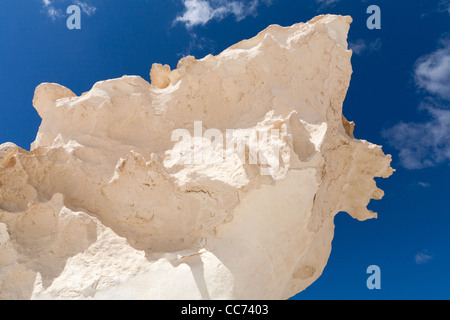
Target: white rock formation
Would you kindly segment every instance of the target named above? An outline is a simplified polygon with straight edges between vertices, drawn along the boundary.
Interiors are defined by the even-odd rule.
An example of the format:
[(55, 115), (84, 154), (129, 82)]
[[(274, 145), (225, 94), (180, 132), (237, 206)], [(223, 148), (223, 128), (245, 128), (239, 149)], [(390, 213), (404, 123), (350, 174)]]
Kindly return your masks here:
[[(325, 15), (290, 27), (270, 26), (255, 37), (238, 43), (216, 56), (209, 55), (198, 61), (191, 56), (181, 59), (176, 70), (157, 64), (152, 67), (150, 84), (138, 76), (128, 76), (96, 83), (90, 91), (79, 97), (59, 84), (45, 83), (37, 87), (33, 104), (43, 120), (36, 139), (28, 152), (9, 142), (0, 146), (0, 299), (7, 299), (123, 299), (286, 299), (303, 290), (320, 276), (330, 254), (335, 214), (342, 210), (359, 220), (376, 217), (366, 208), (371, 198), (380, 199), (383, 195), (373, 178), (391, 176), (390, 157), (383, 154), (381, 147), (353, 137), (353, 124), (342, 116), (342, 107), (352, 71), (346, 39), (351, 17)], [(193, 136), (199, 125), (204, 136), (191, 139), (173, 139), (172, 134), (181, 128)], [(258, 139), (266, 132), (277, 133), (267, 149), (258, 149)], [(198, 161), (198, 150), (204, 150), (200, 155), (218, 155), (228, 161)], [(207, 132), (222, 133), (228, 139), (221, 144), (208, 138)], [(236, 146), (244, 134), (249, 135), (242, 150)], [(234, 129), (235, 137), (226, 136), (226, 129)], [(181, 161), (175, 155), (183, 155), (192, 162)]]

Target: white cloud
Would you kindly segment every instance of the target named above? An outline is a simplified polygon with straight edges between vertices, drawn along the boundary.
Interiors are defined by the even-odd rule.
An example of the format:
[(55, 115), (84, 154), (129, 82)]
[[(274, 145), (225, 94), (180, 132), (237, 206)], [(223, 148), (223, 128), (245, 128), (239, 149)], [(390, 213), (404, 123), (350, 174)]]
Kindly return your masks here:
[(333, 6), (341, 0), (315, 0), (315, 2), (320, 6), (317, 9), (317, 11), (319, 11), (327, 7), (329, 7)]
[(185, 0), (184, 3), (186, 10), (183, 15), (176, 18), (176, 21), (184, 22), (188, 28), (198, 25), (205, 25), (208, 21), (212, 19), (213, 10), (207, 1), (201, 0)]
[(446, 163), (450, 161), (450, 110), (439, 108), (435, 106), (427, 106), (426, 109), (431, 116), (431, 120), (421, 123), (405, 123), (401, 122), (393, 127), (383, 131), (383, 135), (391, 145), (399, 151), (400, 164), (407, 169), (420, 169)]
[(84, 13), (88, 15), (88, 16), (92, 16), (96, 11), (96, 7), (93, 6), (88, 4), (88, 3), (77, 0), (75, 2), (76, 5), (80, 6), (80, 7)]
[(85, 2), (78, 0), (69, 0), (59, 1), (59, 5), (57, 8), (54, 4), (54, 1), (50, 0), (41, 0), (43, 5), (44, 12), (53, 20), (65, 17), (65, 13), (68, 6), (72, 4), (78, 5), (81, 9), (86, 15), (91, 16), (95, 13), (96, 9), (97, 8)]
[(59, 18), (63, 16), (62, 10), (58, 9), (55, 8), (50, 0), (42, 0), (45, 12), (52, 20), (57, 20), (55, 19)]
[(423, 182), (418, 182), (418, 185), (424, 188), (427, 188), (431, 186), (429, 183)]
[(414, 257), (415, 263), (419, 265), (422, 264), (424, 264), (431, 260), (433, 257), (425, 251), (426, 252), (418, 252)]
[(450, 14), (450, 0), (441, 0), (438, 5), (438, 12), (448, 12), (446, 13)]
[(441, 41), (443, 46), (436, 51), (419, 59), (416, 64), (415, 75), (415, 79), (418, 86), (428, 91), (445, 99), (450, 100), (450, 39), (444, 39)]
[(365, 52), (371, 53), (380, 51), (381, 47), (381, 40), (382, 39), (378, 38), (372, 41), (368, 41), (363, 39), (358, 39), (354, 41), (350, 41), (349, 44), (349, 49), (351, 49), (355, 55), (360, 55)]
[(317, 3), (322, 4), (322, 6), (328, 6), (335, 3), (339, 2), (339, 0), (316, 0)]
[(351, 49), (352, 50), (354, 54), (359, 55), (367, 49), (367, 45), (364, 40), (360, 39), (357, 40), (352, 42), (349, 42), (349, 49)]
[(432, 16), (436, 14), (449, 14), (450, 16), (450, 0), (440, 0), (437, 4), (433, 3), (433, 8), (425, 11), (425, 12), (422, 13), (420, 17), (422, 18), (426, 17), (430, 18)]
[(429, 95), (421, 105), (421, 109), (427, 111), (430, 116), (428, 121), (417, 123), (400, 123), (389, 129), (383, 131), (383, 135), (393, 147), (399, 151), (399, 156), (401, 164), (408, 169), (420, 169), (437, 165), (442, 164), (450, 163), (450, 110), (449, 106), (450, 96), (450, 42), (448, 38), (441, 41), (441, 47), (435, 51), (425, 56), (418, 59), (415, 65), (414, 78), (417, 86)]
[(180, 58), (187, 57), (185, 56), (191, 55), (195, 55), (194, 51), (210, 52), (214, 52), (215, 48), (215, 46), (214, 41), (206, 37), (201, 37), (189, 30), (188, 33), (190, 37), (189, 45), (187, 47), (183, 52), (180, 52), (176, 55)]
[(185, 7), (185, 12), (181, 15), (176, 17), (175, 22), (183, 22), (188, 29), (200, 25), (204, 25), (211, 20), (221, 20), (230, 15), (234, 15), (235, 19), (239, 21), (250, 15), (254, 15), (259, 4), (263, 2), (267, 5), (271, 4), (272, 0), (233, 1), (225, 0), (182, 0)]

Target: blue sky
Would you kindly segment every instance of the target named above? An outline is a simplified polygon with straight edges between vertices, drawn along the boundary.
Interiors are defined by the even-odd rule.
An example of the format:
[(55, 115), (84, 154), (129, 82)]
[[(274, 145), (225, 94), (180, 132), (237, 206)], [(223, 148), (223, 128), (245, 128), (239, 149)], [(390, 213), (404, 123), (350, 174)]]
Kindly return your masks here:
[[(95, 82), (125, 75), (139, 75), (148, 80), (152, 62), (163, 63), (175, 68), (179, 59), (189, 54), (201, 58), (209, 53), (216, 54), (240, 40), (254, 36), (270, 24), (291, 25), (297, 22), (304, 22), (321, 13), (350, 14), (353, 18), (348, 40), (354, 51), (352, 62), (354, 72), (343, 110), (348, 120), (356, 121), (355, 136), (383, 146), (383, 150), (393, 156), (393, 166), (397, 171), (391, 178), (376, 180), (386, 194), (384, 199), (369, 203), (369, 209), (378, 212), (378, 219), (359, 223), (344, 212), (337, 215), (331, 256), (322, 276), (312, 285), (292, 299), (450, 299), (450, 167), (450, 0), (228, 0), (2, 0), (0, 6), (0, 143), (10, 141), (28, 150), (38, 131), (40, 119), (31, 104), (35, 87), (43, 82), (56, 82), (68, 87), (78, 95), (90, 89)], [(66, 7), (76, 3), (81, 9), (81, 30), (68, 30)], [(381, 10), (381, 30), (369, 30), (366, 26), (368, 5), (378, 5)], [(366, 268), (371, 265), (379, 265), (381, 272), (381, 289), (368, 290)]]

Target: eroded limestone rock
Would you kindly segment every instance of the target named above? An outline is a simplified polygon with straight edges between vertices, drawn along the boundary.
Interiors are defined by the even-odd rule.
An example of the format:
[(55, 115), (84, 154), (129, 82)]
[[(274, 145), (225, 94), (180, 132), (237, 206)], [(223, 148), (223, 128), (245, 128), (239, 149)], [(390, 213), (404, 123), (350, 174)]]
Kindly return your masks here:
[[(353, 137), (353, 125), (341, 113), (352, 71), (346, 39), (351, 17), (325, 15), (290, 27), (270, 26), (252, 39), (241, 41), (216, 56), (209, 55), (200, 60), (190, 57), (181, 59), (176, 70), (155, 63), (151, 72), (152, 85), (136, 75), (96, 83), (90, 91), (79, 97), (59, 84), (44, 83), (37, 87), (33, 103), (43, 120), (30, 152), (9, 143), (0, 145), (0, 299), (85, 298), (112, 299), (286, 299), (306, 288), (320, 276), (330, 254), (335, 214), (344, 210), (359, 221), (377, 216), (366, 208), (371, 199), (380, 199), (384, 194), (376, 185), (374, 177), (390, 177), (390, 156), (384, 155), (380, 146)], [(269, 149), (259, 150), (259, 137), (276, 132)], [(203, 135), (189, 139), (173, 139), (174, 132), (195, 134), (198, 124)], [(207, 133), (221, 133), (228, 139), (213, 143)], [(216, 161), (197, 160), (199, 149), (202, 155), (217, 156)], [(241, 149), (236, 146), (241, 137), (248, 137)], [(233, 130), (234, 135), (226, 136), (227, 130)], [(177, 154), (192, 162), (181, 161)]]

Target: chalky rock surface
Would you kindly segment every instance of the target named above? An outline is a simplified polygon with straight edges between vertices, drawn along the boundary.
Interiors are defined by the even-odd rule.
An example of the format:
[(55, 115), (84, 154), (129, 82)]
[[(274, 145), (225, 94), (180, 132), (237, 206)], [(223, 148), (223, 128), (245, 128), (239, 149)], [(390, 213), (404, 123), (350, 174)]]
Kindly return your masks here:
[[(36, 88), (33, 104), (43, 121), (29, 152), (9, 142), (0, 146), (0, 299), (286, 299), (305, 289), (321, 275), (330, 254), (334, 228), (333, 217), (342, 210), (360, 221), (377, 216), (365, 208), (371, 199), (380, 199), (384, 194), (376, 185), (374, 177), (389, 177), (393, 171), (390, 167), (391, 157), (382, 152), (381, 147), (353, 137), (353, 125), (341, 113), (352, 71), (346, 40), (351, 18), (347, 16), (324, 15), (290, 27), (270, 26), (255, 37), (232, 46), (216, 56), (209, 55), (199, 60), (189, 56), (180, 60), (176, 70), (154, 63), (151, 72), (151, 84), (136, 75), (96, 83), (90, 91), (78, 96), (59, 84), (43, 83)], [(256, 164), (248, 160), (255, 139), (246, 141), (244, 161), (236, 155), (238, 149), (200, 139), (206, 152), (215, 152), (222, 147), (234, 161), (187, 163), (176, 161), (174, 152), (189, 153), (193, 150), (185, 140), (171, 141), (174, 130), (185, 129), (194, 136), (194, 123), (200, 121), (202, 130), (217, 129), (225, 135), (227, 129), (261, 133), (278, 129), (277, 153), (266, 152)]]

